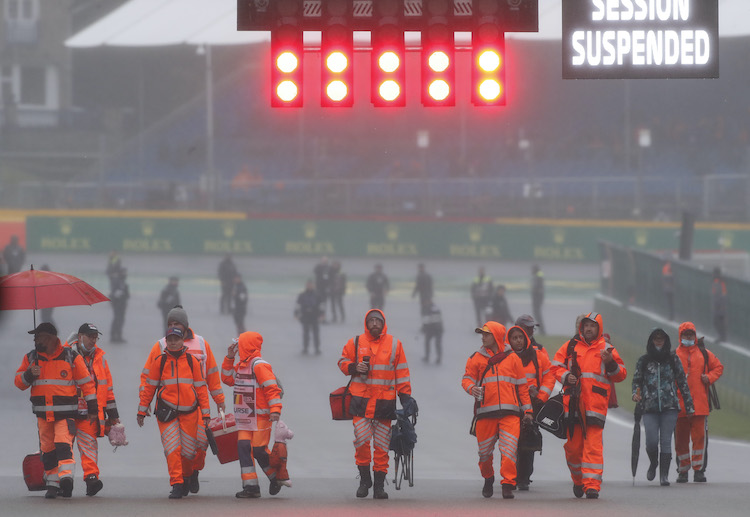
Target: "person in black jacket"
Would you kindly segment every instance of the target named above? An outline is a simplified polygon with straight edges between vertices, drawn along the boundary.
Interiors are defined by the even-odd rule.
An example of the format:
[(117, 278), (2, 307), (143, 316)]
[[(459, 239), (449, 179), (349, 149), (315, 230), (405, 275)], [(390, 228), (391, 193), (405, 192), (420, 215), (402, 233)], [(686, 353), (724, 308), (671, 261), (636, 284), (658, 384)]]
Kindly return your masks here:
[(368, 277), (366, 283), (366, 287), (370, 295), (370, 308), (384, 310), (385, 297), (390, 288), (389, 280), (386, 274), (384, 273), (382, 264), (377, 263), (373, 272)]
[(231, 313), (231, 293), (234, 279), (237, 269), (230, 254), (226, 254), (219, 264), (217, 274), (220, 284), (220, 314), (227, 314)]
[(238, 272), (234, 278), (231, 297), (232, 301), (232, 312), (238, 335), (243, 333), (246, 331), (245, 324), (245, 319), (247, 311), (248, 299), (249, 298), (247, 288), (241, 276)]
[(418, 272), (415, 280), (415, 284), (412, 293), (412, 298), (419, 294), (420, 309), (420, 313), (424, 315), (427, 305), (432, 301), (433, 293), (433, 280), (431, 275), (426, 272), (425, 266), (423, 263), (419, 263), (417, 267)]
[(3, 251), (3, 257), (6, 263), (8, 272), (7, 274), (13, 274), (19, 272), (23, 266), (26, 257), (26, 253), (24, 249), (20, 244), (19, 237), (16, 235), (12, 235), (9, 243), (5, 247)]
[(170, 310), (177, 305), (181, 305), (179, 289), (179, 278), (175, 276), (170, 276), (168, 282), (162, 290), (156, 306), (160, 309), (162, 316), (162, 321), (164, 322), (165, 326), (164, 332), (168, 331), (167, 316)]
[(109, 295), (113, 311), (113, 317), (110, 334), (110, 343), (126, 343), (122, 336), (122, 331), (124, 324), (125, 314), (129, 297), (129, 287), (126, 281), (127, 277), (127, 272), (126, 268), (122, 268), (118, 273), (114, 279), (112, 289)]
[(511, 315), (508, 302), (505, 295), (506, 289), (505, 285), (498, 285), (490, 302), (491, 315), (488, 319), (505, 325), (509, 322), (513, 322), (513, 318)]
[(442, 338), (444, 330), (441, 311), (431, 298), (427, 298), (422, 308), (422, 327), (421, 329), (424, 334), (425, 355), (422, 362), (429, 363), (430, 357), (430, 344), (434, 341), (436, 357), (436, 364), (440, 364), (442, 357)]
[(303, 337), (303, 354), (307, 354), (311, 334), (316, 354), (320, 354), (319, 322), (323, 313), (321, 305), (322, 301), (315, 288), (315, 284), (312, 280), (308, 280), (304, 291), (299, 294), (296, 303), (294, 313), (295, 318), (299, 320), (302, 325)]
[(678, 389), (682, 395), (688, 414), (694, 414), (695, 409), (688, 385), (687, 378), (681, 362), (671, 349), (671, 343), (668, 334), (661, 328), (654, 329), (647, 340), (646, 354), (638, 358), (632, 380), (632, 399), (639, 404), (637, 409), (642, 412), (646, 438), (646, 449), (650, 462), (646, 478), (651, 481), (655, 478), (657, 465), (660, 466), (660, 486), (669, 486), (668, 475), (672, 457), (672, 438), (680, 409)]

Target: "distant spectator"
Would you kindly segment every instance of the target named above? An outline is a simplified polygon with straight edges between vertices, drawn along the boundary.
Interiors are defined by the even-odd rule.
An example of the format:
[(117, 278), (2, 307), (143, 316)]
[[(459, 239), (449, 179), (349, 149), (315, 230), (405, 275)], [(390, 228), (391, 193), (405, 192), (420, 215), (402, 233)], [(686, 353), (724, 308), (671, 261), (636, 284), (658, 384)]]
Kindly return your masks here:
[(342, 271), (342, 267), (340, 261), (333, 261), (331, 268), (331, 287), (330, 291), (331, 297), (332, 322), (337, 322), (337, 312), (340, 312), (342, 324), (345, 320), (345, 311), (343, 303), (343, 298), (346, 293), (347, 285), (347, 275)]
[(532, 267), (532, 282), (531, 289), (532, 311), (534, 318), (538, 324), (540, 333), (545, 334), (545, 328), (542, 315), (542, 306), (544, 299), (545, 292), (544, 281), (544, 274), (539, 265), (535, 264)]
[(19, 272), (23, 266), (26, 258), (26, 253), (24, 249), (20, 244), (18, 235), (13, 235), (3, 251), (3, 257), (7, 266), (8, 274), (13, 274)]
[(480, 266), (477, 275), (473, 281), (470, 288), (470, 292), (474, 306), (477, 326), (481, 327), (486, 319), (486, 312), (490, 304), (493, 293), (493, 283), (492, 278), (485, 274), (485, 270), (484, 266)]
[(412, 293), (412, 298), (419, 294), (420, 310), (420, 314), (425, 314), (426, 307), (429, 301), (431, 303), (433, 295), (433, 281), (432, 276), (428, 273), (426, 271), (424, 263), (419, 263), (417, 267), (417, 274), (414, 287)]
[(121, 268), (114, 280), (113, 286), (109, 295), (113, 312), (113, 319), (111, 324), (110, 339), (110, 343), (125, 343), (122, 333), (128, 300), (130, 296), (129, 291), (129, 287), (126, 281), (127, 277), (127, 269)]
[(226, 254), (219, 264), (217, 273), (220, 284), (220, 314), (229, 314), (231, 311), (231, 294), (234, 278), (238, 271), (232, 259), (231, 254)]
[(319, 322), (322, 315), (321, 300), (315, 289), (315, 285), (312, 280), (308, 280), (305, 287), (305, 290), (298, 295), (294, 311), (295, 318), (299, 320), (302, 325), (303, 337), (303, 348), (302, 353), (307, 355), (310, 342), (311, 335), (316, 354), (320, 354)]
[(373, 272), (368, 277), (366, 283), (366, 287), (370, 295), (370, 308), (383, 310), (385, 301), (385, 297), (388, 292), (390, 287), (388, 278), (383, 271), (382, 264), (377, 263)]
[(498, 285), (492, 298), (490, 304), (490, 315), (488, 319), (492, 321), (495, 321), (504, 325), (508, 322), (513, 322), (513, 318), (510, 312), (509, 305), (505, 295), (506, 289), (505, 285)]
[(110, 283), (110, 289), (112, 289), (116, 280), (124, 269), (122, 263), (121, 259), (117, 252), (113, 250), (109, 253), (106, 269), (105, 271)]
[(424, 334), (424, 338), (425, 354), (422, 361), (429, 364), (431, 348), (431, 343), (434, 342), (436, 360), (436, 364), (440, 364), (442, 359), (442, 338), (444, 330), (442, 316), (439, 307), (435, 304), (431, 298), (427, 298), (422, 306), (422, 325), (421, 329)]
[(170, 310), (176, 306), (181, 304), (179, 289), (179, 278), (175, 276), (171, 276), (168, 281), (167, 285), (162, 290), (157, 305), (161, 312), (163, 321), (165, 326), (165, 336), (168, 329), (167, 320), (167, 316)]
[(315, 266), (313, 271), (315, 279), (315, 289), (320, 301), (323, 314), (323, 319), (325, 319), (325, 309), (330, 290), (331, 278), (331, 266), (328, 257), (323, 256), (317, 265)]
[(247, 312), (248, 300), (249, 298), (247, 288), (239, 272), (234, 277), (232, 292), (232, 313), (235, 323), (238, 335), (246, 331), (245, 324), (245, 319)]

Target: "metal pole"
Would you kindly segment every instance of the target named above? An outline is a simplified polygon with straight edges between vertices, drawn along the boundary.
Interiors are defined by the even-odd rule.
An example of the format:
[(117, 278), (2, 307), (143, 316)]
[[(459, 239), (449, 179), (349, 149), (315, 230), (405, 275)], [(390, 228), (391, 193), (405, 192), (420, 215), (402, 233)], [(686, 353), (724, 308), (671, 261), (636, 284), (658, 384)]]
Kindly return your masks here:
[(207, 44), (205, 48), (206, 114), (206, 169), (208, 178), (208, 209), (214, 211), (216, 204), (216, 199), (218, 183), (214, 159), (214, 121), (213, 92), (213, 71), (211, 46)]

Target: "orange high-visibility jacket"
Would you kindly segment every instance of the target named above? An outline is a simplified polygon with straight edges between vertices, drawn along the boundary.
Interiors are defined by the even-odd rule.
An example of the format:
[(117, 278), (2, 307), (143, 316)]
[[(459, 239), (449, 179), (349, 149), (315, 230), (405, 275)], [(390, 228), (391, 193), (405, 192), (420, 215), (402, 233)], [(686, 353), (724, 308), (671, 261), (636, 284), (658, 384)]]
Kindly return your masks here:
[(504, 326), (498, 322), (490, 321), (485, 324), (491, 331), (499, 347), (503, 350), (499, 353), (510, 352), (500, 363), (493, 365), (487, 370), (490, 360), (495, 354), (489, 349), (483, 346), (478, 351), (471, 355), (467, 361), (464, 375), (462, 379), (462, 388), (471, 395), (471, 389), (475, 386), (484, 387), (483, 397), (476, 410), (476, 419), (493, 418), (499, 418), (509, 415), (516, 415), (521, 416), (525, 413), (532, 414), (532, 407), (529, 395), (525, 369), (520, 358), (510, 347), (506, 342), (506, 331)]
[[(592, 319), (598, 323), (598, 335), (589, 343), (582, 338), (582, 322), (575, 340), (575, 345), (573, 349), (580, 372), (578, 383), (580, 387), (579, 409), (585, 425), (593, 425), (603, 427), (606, 419), (612, 382), (621, 382), (627, 377), (627, 371), (616, 349), (607, 344), (603, 337), (603, 319), (600, 314), (591, 312), (585, 319)], [(573, 357), (567, 355), (568, 343), (566, 342), (556, 353), (552, 362), (552, 368), (557, 380), (566, 386), (563, 399), (566, 413), (568, 415), (571, 390), (565, 383), (573, 364)], [(610, 371), (606, 371), (604, 363), (600, 356), (601, 352), (607, 348), (612, 348), (612, 355), (617, 367)]]
[[(78, 418), (78, 388), (81, 389), (89, 411), (98, 412), (94, 383), (80, 355), (72, 349), (62, 346), (59, 340), (55, 349), (51, 354), (33, 351), (25, 355), (23, 360), (15, 375), (15, 385), (22, 390), (31, 389), (30, 399), (32, 404), (32, 410), (37, 417), (44, 418), (49, 422), (70, 418)], [(36, 360), (41, 368), (40, 376), (34, 380), (29, 369)]]
[[(545, 349), (538, 349), (534, 347), (530, 347), (530, 340), (524, 330), (518, 326), (514, 326), (507, 330), (509, 335), (511, 329), (516, 329), (521, 331), (526, 338), (526, 348), (518, 354), (522, 361), (526, 375), (526, 379), (528, 386), (536, 386), (539, 390), (537, 398), (539, 402), (543, 403), (548, 400), (554, 387), (556, 380), (552, 371), (551, 362)], [(538, 366), (538, 371), (534, 361), (528, 356), (533, 353), (536, 357), (536, 362)]]
[[(351, 415), (380, 420), (392, 420), (396, 418), (396, 395), (411, 395), (410, 373), (401, 342), (387, 333), (387, 324), (384, 325), (381, 335), (376, 339), (370, 333), (365, 324), (365, 332), (357, 337), (357, 351), (355, 351), (355, 338), (351, 338), (344, 347), (338, 365), (343, 374), (353, 376), (349, 388), (352, 397), (350, 407)], [(363, 358), (369, 356), (370, 370), (364, 376), (355, 372), (355, 355), (357, 362), (362, 362)], [(374, 308), (365, 315), (365, 323), (370, 312), (379, 312), (385, 318), (383, 312)]]
[(258, 388), (256, 392), (256, 414), (268, 416), (272, 413), (281, 413), (282, 407), (282, 390), (270, 364), (261, 358), (261, 348), (263, 340), (262, 336), (256, 332), (245, 332), (239, 335), (238, 349), (239, 361), (234, 365), (235, 358), (224, 357), (221, 369), (221, 379), (227, 386), (234, 386), (239, 375), (254, 375)]
[[(225, 403), (225, 396), (221, 384), (220, 372), (213, 353), (209, 344), (202, 336), (195, 334), (190, 327), (184, 340), (184, 345), (191, 354), (200, 361), (201, 370), (207, 385), (209, 393), (216, 404)], [(139, 391), (144, 389), (149, 372), (148, 366), (154, 358), (161, 355), (166, 349), (166, 339), (162, 338), (158, 342), (154, 344), (144, 366), (141, 376), (141, 383)]]
[[(712, 352), (706, 350), (708, 361), (707, 366), (702, 352), (698, 345), (686, 346), (680, 343), (676, 350), (676, 354), (679, 358), (687, 377), (688, 385), (695, 409), (695, 416), (704, 416), (709, 414), (708, 389), (723, 373), (724, 366)], [(697, 331), (694, 324), (690, 322), (683, 322), (678, 329), (680, 342), (685, 330)], [(679, 396), (680, 410), (679, 416), (686, 416), (684, 404), (681, 396)], [(705, 373), (709, 379), (709, 386), (703, 383), (700, 376)]]
[[(106, 431), (105, 426), (107, 419), (113, 420), (119, 418), (116, 402), (113, 389), (113, 381), (104, 350), (96, 346), (89, 355), (80, 354), (88, 371), (96, 385), (96, 395), (98, 408), (99, 428), (99, 436), (104, 436)], [(63, 346), (68, 346), (74, 350), (78, 343), (75, 339), (69, 344), (67, 343)], [(79, 411), (79, 415), (84, 416), (88, 414), (88, 409)]]
[[(183, 347), (177, 354), (167, 351), (153, 359), (147, 366), (149, 370), (146, 387), (140, 392), (140, 403), (138, 409), (138, 414), (145, 415), (155, 393), (166, 405), (183, 413), (189, 413), (200, 407), (202, 419), (210, 416), (208, 393), (198, 360), (189, 361), (187, 349)], [(164, 359), (164, 367), (162, 370), (161, 365)]]

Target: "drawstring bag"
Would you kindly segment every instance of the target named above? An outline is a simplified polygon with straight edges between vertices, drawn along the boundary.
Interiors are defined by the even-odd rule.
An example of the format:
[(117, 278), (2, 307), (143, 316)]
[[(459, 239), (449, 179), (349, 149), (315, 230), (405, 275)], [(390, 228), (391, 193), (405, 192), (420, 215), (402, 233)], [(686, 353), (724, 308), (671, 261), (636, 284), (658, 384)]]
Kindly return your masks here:
[(120, 423), (111, 426), (108, 436), (111, 445), (116, 448), (120, 446), (124, 446), (128, 445), (128, 443), (125, 432), (125, 426)]

